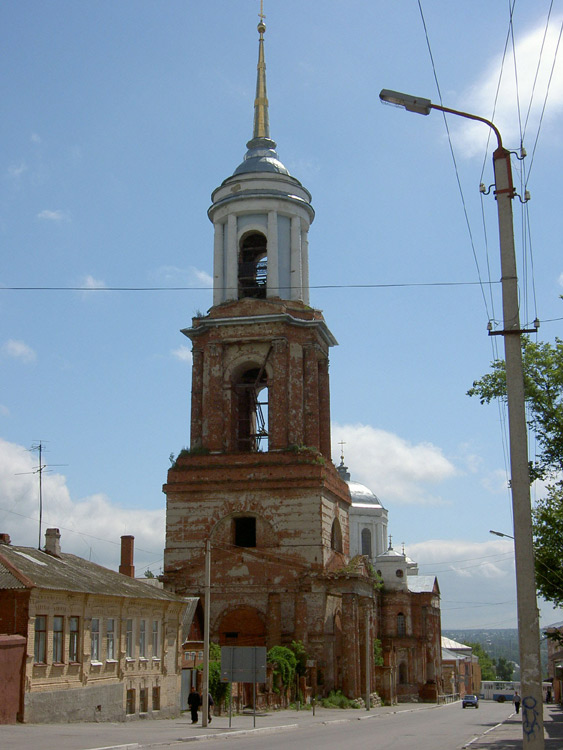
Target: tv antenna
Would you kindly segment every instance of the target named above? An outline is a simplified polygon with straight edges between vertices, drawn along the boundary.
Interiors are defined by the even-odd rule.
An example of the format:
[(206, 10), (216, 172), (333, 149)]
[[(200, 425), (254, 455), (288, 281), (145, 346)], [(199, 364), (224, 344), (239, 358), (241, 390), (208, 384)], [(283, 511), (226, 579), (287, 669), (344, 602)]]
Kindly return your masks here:
[(31, 446), (30, 451), (38, 451), (38, 468), (30, 472), (21, 472), (16, 475), (37, 474), (39, 479), (39, 518), (38, 541), (38, 549), (41, 550), (42, 530), (43, 501), (42, 486), (42, 475), (44, 470), (50, 468), (50, 466), (66, 466), (69, 464), (43, 464), (42, 455), (44, 447), (42, 440)]

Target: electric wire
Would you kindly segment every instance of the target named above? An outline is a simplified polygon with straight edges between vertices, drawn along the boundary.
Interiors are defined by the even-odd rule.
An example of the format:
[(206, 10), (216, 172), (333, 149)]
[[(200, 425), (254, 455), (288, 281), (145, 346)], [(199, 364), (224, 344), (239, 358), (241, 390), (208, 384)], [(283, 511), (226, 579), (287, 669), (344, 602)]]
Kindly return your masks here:
[(523, 140), (525, 136), (530, 115), (534, 98), (535, 90), (538, 78), (546, 40), (553, 6), (553, 0), (551, 1), (547, 17), (539, 55), (531, 91), (530, 99), (523, 128), (522, 139)]
[(530, 159), (530, 164), (528, 170), (528, 180), (533, 165), (538, 142), (539, 136), (543, 122), (546, 107), (555, 68), (559, 51), (559, 48), (563, 31), (563, 21), (560, 27), (556, 48), (545, 95), (535, 140), (532, 151), (532, 155)]
[[(484, 289), (471, 226), (466, 203), (450, 133), (445, 111), (441, 112), (445, 126), (458, 189), (462, 205), (465, 221), (473, 256), (484, 304), (488, 319), (490, 319), (486, 295)], [(425, 18), (422, 6), (421, 0), (418, 0), (418, 5), (432, 68), (441, 107), (443, 105), (443, 100), (439, 83)]]
[[(0, 286), (0, 291), (68, 291), (91, 292), (139, 292), (184, 291), (212, 291), (212, 287), (194, 287), (190, 286), (168, 287), (128, 287), (122, 286), (97, 288), (66, 286)], [(411, 282), (360, 284), (333, 284), (309, 285), (309, 289), (358, 289), (428, 287), (437, 287), (474, 286), (481, 285), (481, 281), (436, 281), (432, 282)], [(233, 287), (221, 287), (221, 291), (239, 291)], [(491, 281), (490, 284), (497, 285), (501, 283), (500, 281)], [(291, 290), (299, 287), (283, 287)]]

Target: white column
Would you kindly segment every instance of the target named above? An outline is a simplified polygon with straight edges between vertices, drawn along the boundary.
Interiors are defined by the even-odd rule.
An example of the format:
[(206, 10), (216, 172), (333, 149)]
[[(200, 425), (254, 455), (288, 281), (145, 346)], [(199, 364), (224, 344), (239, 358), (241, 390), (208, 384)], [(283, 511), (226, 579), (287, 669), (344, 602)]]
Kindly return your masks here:
[(226, 288), (224, 300), (236, 300), (238, 297), (238, 252), (237, 229), (237, 220), (235, 214), (229, 214), (227, 227), (226, 258)]
[(301, 252), (302, 274), (302, 289), (303, 301), (306, 305), (310, 305), (309, 298), (310, 298), (309, 291), (309, 270), (308, 247), (308, 231), (304, 227), (301, 234)]
[(278, 248), (278, 235), (277, 212), (271, 210), (268, 214), (267, 259), (267, 297), (275, 297), (279, 296), (279, 271)]
[(224, 262), (224, 226), (221, 222), (214, 225), (214, 263), (213, 286), (213, 305), (218, 305), (225, 301)]
[(293, 300), (303, 300), (302, 287), (301, 247), (301, 228), (300, 217), (292, 217), (291, 222), (291, 236), (290, 259), (290, 282), (291, 288), (289, 298)]

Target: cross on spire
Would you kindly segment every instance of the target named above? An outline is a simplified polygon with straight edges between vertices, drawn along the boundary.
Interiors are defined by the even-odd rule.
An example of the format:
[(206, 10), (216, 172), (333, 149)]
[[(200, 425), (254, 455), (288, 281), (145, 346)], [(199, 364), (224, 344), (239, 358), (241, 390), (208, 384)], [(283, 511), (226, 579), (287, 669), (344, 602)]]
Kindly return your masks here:
[(266, 17), (263, 12), (263, 0), (261, 0), (260, 3), (260, 13), (258, 14), (262, 22), (263, 22)]

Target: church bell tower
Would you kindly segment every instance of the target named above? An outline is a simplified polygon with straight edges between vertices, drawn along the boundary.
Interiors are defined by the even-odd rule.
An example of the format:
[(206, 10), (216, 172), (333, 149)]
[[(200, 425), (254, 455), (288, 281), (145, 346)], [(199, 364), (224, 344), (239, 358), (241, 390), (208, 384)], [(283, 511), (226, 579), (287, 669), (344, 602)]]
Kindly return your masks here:
[[(211, 638), (223, 645), (276, 645), (301, 639), (309, 648), (330, 685), (341, 687), (347, 679), (360, 679), (358, 660), (347, 668), (342, 650), (342, 605), (344, 594), (337, 575), (349, 562), (349, 490), (331, 462), (329, 375), (329, 348), (337, 344), (319, 311), (309, 306), (308, 232), (314, 217), (310, 194), (280, 161), (270, 136), (264, 46), (265, 25), (261, 17), (253, 134), (241, 165), (214, 191), (208, 214), (214, 228), (213, 261), (213, 305), (205, 316), (193, 318), (191, 327), (182, 330), (193, 344), (190, 447), (180, 454), (168, 472), (165, 563), (164, 578), (167, 586), (193, 596), (203, 593), (205, 543), (211, 541), (212, 554)], [(373, 583), (360, 575), (367, 603), (373, 598)], [(357, 627), (352, 643), (358, 644), (359, 621), (351, 615), (347, 627)]]

